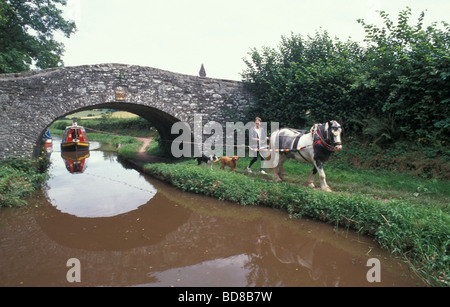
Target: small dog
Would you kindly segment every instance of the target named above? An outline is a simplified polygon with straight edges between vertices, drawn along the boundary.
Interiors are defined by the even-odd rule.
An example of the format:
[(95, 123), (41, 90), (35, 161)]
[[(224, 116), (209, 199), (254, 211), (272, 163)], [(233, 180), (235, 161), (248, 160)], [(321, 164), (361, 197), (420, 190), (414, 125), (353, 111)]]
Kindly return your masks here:
[(221, 169), (224, 169), (225, 165), (228, 165), (235, 174), (235, 169), (237, 165), (237, 160), (238, 162), (239, 158), (238, 156), (233, 156), (232, 158), (225, 156), (224, 156), (219, 159), (215, 160), (214, 163), (221, 162)]
[(212, 162), (213, 162), (218, 159), (215, 154), (211, 156), (206, 156), (206, 155), (202, 153), (202, 155), (203, 156), (194, 158), (195, 159), (197, 159), (198, 165), (199, 167), (202, 163), (209, 164), (212, 170)]

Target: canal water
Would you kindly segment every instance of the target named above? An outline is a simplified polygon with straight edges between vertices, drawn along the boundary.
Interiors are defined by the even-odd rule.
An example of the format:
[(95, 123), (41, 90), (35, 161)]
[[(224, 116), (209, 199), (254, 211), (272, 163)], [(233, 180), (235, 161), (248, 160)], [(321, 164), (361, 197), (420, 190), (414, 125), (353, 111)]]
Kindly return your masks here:
[[(58, 142), (54, 142), (54, 151), (51, 155), (50, 179), (46, 187), (29, 198), (29, 206), (22, 208), (0, 208), (0, 286), (295, 286), (413, 286), (422, 285), (402, 260), (393, 257), (369, 238), (343, 228), (336, 229), (330, 225), (305, 219), (290, 219), (288, 214), (267, 208), (239, 205), (184, 192), (146, 176), (120, 162), (115, 153), (107, 151), (98, 144), (92, 144), (88, 157), (62, 157)], [(367, 260), (374, 257), (380, 261), (379, 282), (369, 282), (367, 276), (372, 267), (367, 267)], [(79, 259), (79, 282), (69, 282), (67, 276), (72, 267), (67, 261), (73, 258)]]

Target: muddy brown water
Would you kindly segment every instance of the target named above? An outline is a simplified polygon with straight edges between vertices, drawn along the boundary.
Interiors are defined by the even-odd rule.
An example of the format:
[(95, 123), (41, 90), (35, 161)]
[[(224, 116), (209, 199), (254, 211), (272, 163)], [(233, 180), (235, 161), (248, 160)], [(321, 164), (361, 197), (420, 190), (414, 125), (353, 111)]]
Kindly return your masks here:
[[(30, 197), (30, 205), (24, 208), (0, 208), (0, 286), (301, 286), (422, 286), (420, 282), (401, 259), (397, 259), (378, 247), (372, 239), (345, 229), (338, 229), (326, 224), (305, 219), (291, 219), (288, 214), (267, 208), (239, 205), (180, 191), (155, 179), (143, 175), (119, 162), (116, 154), (101, 150), (91, 150), (86, 160), (87, 166), (82, 173), (71, 174), (59, 152), (52, 152), (51, 178), (46, 188)], [(367, 276), (370, 267), (366, 266), (368, 258), (379, 258), (381, 266), (379, 274), (381, 282), (368, 283)], [(72, 258), (78, 258), (80, 282), (69, 283), (66, 275), (71, 267), (66, 262)]]

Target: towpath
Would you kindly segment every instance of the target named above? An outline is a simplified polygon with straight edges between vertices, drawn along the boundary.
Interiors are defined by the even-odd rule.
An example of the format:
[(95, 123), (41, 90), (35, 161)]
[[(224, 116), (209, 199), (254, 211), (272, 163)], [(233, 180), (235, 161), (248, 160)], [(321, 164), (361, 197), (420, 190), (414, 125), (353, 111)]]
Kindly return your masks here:
[(143, 143), (141, 147), (136, 155), (136, 159), (140, 162), (147, 163), (151, 163), (168, 162), (169, 160), (159, 156), (154, 155), (150, 155), (146, 153), (146, 148), (149, 146), (153, 139), (152, 137), (148, 138), (144, 137), (136, 137), (136, 140), (137, 139), (143, 142)]

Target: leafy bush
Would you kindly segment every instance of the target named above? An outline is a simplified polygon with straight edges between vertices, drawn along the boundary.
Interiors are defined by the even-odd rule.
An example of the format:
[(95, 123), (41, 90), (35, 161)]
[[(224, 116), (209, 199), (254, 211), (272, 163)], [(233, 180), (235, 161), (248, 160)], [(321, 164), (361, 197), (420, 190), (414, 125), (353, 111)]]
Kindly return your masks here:
[(293, 34), (289, 37), (283, 37), (278, 49), (264, 47), (260, 50), (252, 49), (245, 61), (247, 68), (242, 74), (244, 84), (255, 94), (257, 103), (249, 116), (249, 121), (257, 115), (268, 121), (279, 121), (281, 126), (289, 126), (299, 128), (310, 128), (314, 122), (322, 122), (332, 119), (342, 120), (347, 132), (362, 139), (363, 133), (369, 136), (368, 140), (385, 146), (401, 140), (406, 140), (413, 143), (422, 142), (430, 146), (448, 146), (450, 139), (450, 118), (448, 112), (450, 100), (450, 57), (448, 53), (450, 46), (450, 25), (444, 22), (441, 29), (436, 22), (424, 29), (423, 24), (424, 13), (421, 14), (415, 27), (408, 24), (412, 9), (408, 8), (399, 13), (397, 25), (391, 21), (385, 12), (379, 12), (385, 24), (382, 28), (359, 20), (366, 32), (366, 48), (350, 40), (343, 42), (336, 38), (331, 39), (326, 31), (305, 38)]
[(105, 132), (116, 133), (126, 135), (133, 135), (140, 136), (138, 135), (158, 134), (154, 128), (151, 128), (151, 124), (145, 119), (140, 117), (130, 118), (113, 118), (105, 116), (100, 119), (91, 119), (80, 121), (80, 125), (81, 124), (88, 128)]
[(29, 159), (16, 156), (11, 156), (0, 161), (0, 207), (4, 207), (21, 206), (26, 204), (26, 201), (22, 198), (29, 195), (37, 188), (38, 188), (48, 180), (48, 174), (46, 173), (48, 165), (48, 160), (45, 156), (34, 160)]
[(382, 148), (376, 144), (365, 145), (355, 141), (347, 140), (342, 151), (331, 157), (330, 162), (342, 169), (364, 169), (381, 170), (400, 173), (406, 173), (421, 178), (450, 180), (450, 155), (445, 146), (441, 146), (431, 147), (420, 144), (413, 144), (405, 142), (398, 142), (386, 148)]
[(55, 129), (62, 130), (64, 131), (66, 127), (71, 125), (72, 123), (72, 121), (70, 120), (57, 120), (50, 126)]
[(166, 156), (166, 154), (163, 149), (160, 145), (162, 142), (160, 137), (159, 135), (155, 137), (154, 138), (146, 150), (146, 153), (150, 155), (162, 156)]
[(127, 159), (132, 159), (136, 158), (136, 155), (142, 145), (143, 142), (138, 140), (134, 139), (135, 141), (129, 143), (124, 145), (118, 149), (118, 152), (119, 156), (120, 156)]

